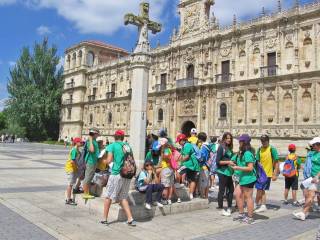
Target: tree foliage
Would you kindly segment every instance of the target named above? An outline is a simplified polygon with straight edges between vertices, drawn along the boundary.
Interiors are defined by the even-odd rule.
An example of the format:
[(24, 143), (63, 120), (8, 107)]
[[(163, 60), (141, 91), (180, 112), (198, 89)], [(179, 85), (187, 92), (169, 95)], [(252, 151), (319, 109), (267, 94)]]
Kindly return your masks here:
[(3, 111), (1, 112), (0, 113), (0, 131), (4, 129), (6, 129), (7, 125), (7, 118), (6, 113), (7, 112)]
[(14, 68), (10, 70), (10, 76), (7, 88), (8, 88), (9, 98), (7, 109), (10, 121), (20, 129), (24, 129), (26, 137), (32, 140), (45, 140), (49, 138), (57, 139), (59, 134), (59, 121), (62, 90), (63, 89), (62, 68), (58, 69), (59, 59), (57, 55), (57, 49), (55, 46), (49, 47), (46, 39), (41, 43), (35, 43), (32, 53), (28, 47), (23, 48), (21, 55)]

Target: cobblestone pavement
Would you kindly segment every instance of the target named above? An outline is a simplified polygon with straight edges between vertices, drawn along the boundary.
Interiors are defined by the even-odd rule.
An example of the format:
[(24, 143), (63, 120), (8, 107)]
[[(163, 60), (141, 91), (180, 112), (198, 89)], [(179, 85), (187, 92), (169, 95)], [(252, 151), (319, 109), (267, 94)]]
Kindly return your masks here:
[(1, 204), (0, 205), (0, 227), (1, 225), (0, 232), (0, 239), (3, 240), (52, 240), (56, 239), (38, 227), (17, 214), (8, 208)]
[[(211, 204), (209, 209), (167, 216), (156, 217), (148, 221), (138, 222), (137, 228), (130, 228), (122, 223), (114, 223), (107, 227), (99, 225), (100, 217), (93, 214), (90, 208), (80, 206), (74, 207), (64, 205), (64, 195), (66, 179), (64, 171), (64, 164), (69, 151), (62, 146), (53, 146), (38, 144), (0, 144), (0, 239), (45, 239), (72, 239), (76, 240), (97, 239), (122, 239), (127, 240), (144, 239), (148, 240), (189, 239), (226, 239), (267, 239), (315, 240), (320, 218), (319, 213), (314, 213), (311, 218), (304, 222), (293, 220), (292, 211), (298, 210), (290, 205), (282, 205), (281, 201), (283, 193), (284, 182), (282, 178), (272, 183), (271, 190), (268, 194), (268, 211), (260, 215), (256, 215), (257, 223), (251, 226), (247, 226), (234, 221), (230, 218), (222, 217), (216, 208), (217, 204), (214, 200)], [(83, 201), (79, 197), (78, 201)]]

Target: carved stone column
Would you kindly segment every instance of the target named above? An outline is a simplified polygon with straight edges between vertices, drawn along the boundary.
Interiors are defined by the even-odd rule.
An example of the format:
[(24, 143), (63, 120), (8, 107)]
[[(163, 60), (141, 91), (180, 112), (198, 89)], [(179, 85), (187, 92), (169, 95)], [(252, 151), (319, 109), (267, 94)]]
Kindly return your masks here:
[(262, 112), (263, 102), (263, 98), (264, 88), (263, 84), (259, 84), (258, 90), (259, 98), (259, 133), (262, 133), (262, 126), (263, 120), (262, 122), (263, 118)]
[(298, 100), (297, 97), (298, 99), (298, 91), (299, 87), (297, 81), (298, 80), (294, 80), (292, 88), (293, 92), (293, 96), (294, 104), (293, 102), (294, 110), (293, 126), (294, 130), (294, 135), (298, 135), (298, 125), (297, 127), (298, 119), (298, 108), (297, 104)]

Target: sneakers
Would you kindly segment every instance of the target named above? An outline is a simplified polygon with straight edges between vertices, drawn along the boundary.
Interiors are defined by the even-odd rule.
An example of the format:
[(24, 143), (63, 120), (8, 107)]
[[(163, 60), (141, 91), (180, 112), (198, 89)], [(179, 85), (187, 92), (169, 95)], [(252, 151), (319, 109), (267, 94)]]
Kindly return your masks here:
[(145, 206), (145, 207), (147, 210), (151, 210), (152, 209), (150, 204), (146, 203)]
[(190, 201), (191, 199), (192, 201), (194, 197), (193, 194), (189, 194)]
[(88, 194), (83, 194), (82, 198), (83, 196), (83, 199), (92, 199), (96, 198), (92, 195)]
[(296, 212), (298, 213), (293, 213), (293, 214), (296, 218), (300, 220), (305, 221), (306, 217), (306, 215), (302, 212)]
[(132, 219), (129, 223), (129, 221), (126, 222), (127, 225), (132, 227), (136, 227), (136, 221)]
[(104, 220), (99, 222), (102, 224), (108, 226), (109, 224), (107, 220)]
[(79, 188), (74, 188), (73, 190), (73, 194), (80, 194), (85, 192), (81, 189)]
[(300, 207), (300, 205), (298, 201), (296, 201), (291, 204), (295, 207)]
[(288, 200), (283, 200), (283, 204), (286, 205), (288, 205)]
[(166, 201), (168, 202), (168, 205), (172, 205), (172, 201), (170, 199)]
[(73, 199), (69, 199), (65, 201), (65, 204), (68, 205), (76, 206), (77, 204)]
[(181, 199), (179, 197), (177, 200), (177, 203), (181, 203)]
[(267, 209), (266, 205), (262, 205), (253, 212), (257, 213), (261, 213), (267, 211)]
[(240, 221), (244, 219), (246, 217), (245, 214), (239, 214), (238, 216), (233, 218), (233, 221)]
[(224, 217), (225, 216), (230, 217), (231, 215), (231, 209), (229, 208), (226, 210), (223, 209), (221, 213)]
[(215, 186), (214, 188), (213, 186), (209, 188), (210, 193), (211, 192), (214, 192), (215, 190)]
[(246, 217), (242, 219), (241, 222), (241, 223), (245, 223), (250, 225), (255, 224), (255, 223), (254, 219), (249, 217)]
[(158, 202), (157, 201), (157, 205), (159, 208), (163, 208), (164, 206), (162, 203)]

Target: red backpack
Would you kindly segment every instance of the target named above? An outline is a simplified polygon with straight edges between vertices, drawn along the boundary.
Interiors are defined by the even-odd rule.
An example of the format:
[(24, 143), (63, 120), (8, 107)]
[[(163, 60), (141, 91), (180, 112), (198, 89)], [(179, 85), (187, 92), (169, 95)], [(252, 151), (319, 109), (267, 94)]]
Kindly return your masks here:
[(296, 176), (297, 172), (297, 170), (296, 170), (294, 162), (297, 160), (297, 156), (295, 155), (291, 160), (289, 157), (290, 154), (289, 154), (286, 159), (284, 163), (283, 174), (283, 176), (291, 178), (292, 177)]

